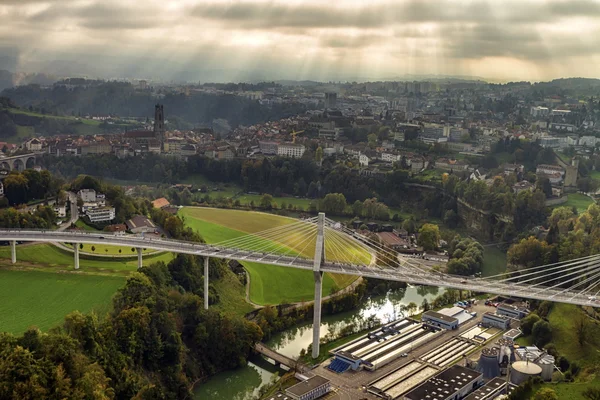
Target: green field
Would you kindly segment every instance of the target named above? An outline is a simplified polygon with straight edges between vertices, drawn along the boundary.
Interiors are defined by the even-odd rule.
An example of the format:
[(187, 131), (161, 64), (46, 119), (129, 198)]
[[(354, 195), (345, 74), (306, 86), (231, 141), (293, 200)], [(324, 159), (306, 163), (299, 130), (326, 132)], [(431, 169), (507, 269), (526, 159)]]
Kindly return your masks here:
[(587, 210), (588, 206), (594, 202), (591, 198), (583, 194), (579, 193), (569, 193), (568, 196), (568, 201), (565, 203), (557, 206), (575, 207), (578, 211), (580, 213)]
[[(194, 208), (186, 207), (180, 210), (180, 215), (184, 216), (186, 224), (199, 232), (208, 243), (216, 243), (279, 226), (283, 226), (296, 220), (271, 214), (244, 211), (207, 208)], [(311, 271), (253, 263), (243, 262), (250, 276), (250, 298), (252, 302), (259, 304), (277, 304), (291, 302), (310, 301), (314, 296), (314, 283)], [(280, 252), (288, 252), (291, 256), (300, 253), (310, 258), (314, 253), (314, 241), (300, 242), (300, 234), (293, 231), (277, 240)], [(351, 283), (356, 277), (342, 275), (326, 274), (323, 283), (323, 293), (326, 295)], [(349, 246), (345, 250), (363, 262), (369, 262), (370, 256), (358, 247)], [(260, 246), (274, 243), (262, 238), (248, 245), (248, 249), (259, 248), (254, 246)]]
[[(79, 247), (81, 251), (91, 254), (97, 254), (101, 256), (103, 255), (122, 256), (126, 257), (129, 256), (137, 256), (137, 251), (132, 251), (132, 248), (128, 247), (110, 245), (90, 244), (81, 244)], [(153, 253), (157, 251), (153, 249), (142, 249), (142, 254)], [(66, 246), (71, 247), (73, 246), (71, 244), (65, 243)]]
[(594, 179), (596, 179), (600, 180), (600, 171), (596, 170), (592, 171), (590, 171), (589, 176), (590, 177)]
[[(17, 261), (25, 263), (31, 263), (57, 269), (73, 269), (73, 254), (50, 244), (37, 244), (33, 245), (23, 245), (17, 246)], [(117, 272), (123, 274), (129, 274), (137, 269), (137, 259), (117, 259), (80, 256), (80, 268), (85, 269), (90, 272)], [(160, 261), (169, 262), (173, 257), (172, 253), (165, 253), (157, 255), (149, 256), (143, 258), (143, 264), (148, 265), (154, 262)], [(9, 246), (4, 246), (0, 248), (0, 259), (10, 260), (11, 255)]]
[(0, 332), (7, 332), (19, 334), (34, 325), (43, 330), (59, 325), (67, 314), (73, 311), (78, 310), (85, 313), (94, 311), (100, 315), (104, 314), (110, 309), (111, 299), (115, 292), (124, 285), (125, 281), (123, 277), (114, 277), (52, 272), (0, 270), (0, 291), (2, 300), (0, 307)]

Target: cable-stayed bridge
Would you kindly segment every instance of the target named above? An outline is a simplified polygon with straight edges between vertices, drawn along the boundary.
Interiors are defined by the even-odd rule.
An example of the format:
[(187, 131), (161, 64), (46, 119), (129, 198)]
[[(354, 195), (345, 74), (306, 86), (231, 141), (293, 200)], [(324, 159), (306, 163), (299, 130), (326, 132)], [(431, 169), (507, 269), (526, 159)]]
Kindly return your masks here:
[(16, 241), (24, 241), (73, 243), (74, 267), (79, 269), (79, 244), (103, 244), (130, 247), (137, 250), (139, 268), (142, 264), (142, 248), (203, 256), (205, 280), (205, 307), (208, 307), (208, 259), (215, 258), (254, 262), (313, 271), (315, 282), (315, 297), (313, 335), (313, 357), (318, 356), (322, 289), (322, 275), (326, 272), (405, 282), (410, 284), (436, 286), (517, 297), (600, 307), (600, 255), (594, 255), (578, 259), (535, 267), (488, 277), (468, 277), (445, 274), (442, 262), (406, 257), (383, 245), (374, 237), (363, 236), (328, 218), (322, 213), (317, 217), (295, 221), (260, 232), (249, 234), (212, 244), (197, 243), (161, 238), (117, 234), (42, 230), (24, 230), (16, 229), (0, 230), (0, 241), (10, 241), (12, 262), (16, 262)]

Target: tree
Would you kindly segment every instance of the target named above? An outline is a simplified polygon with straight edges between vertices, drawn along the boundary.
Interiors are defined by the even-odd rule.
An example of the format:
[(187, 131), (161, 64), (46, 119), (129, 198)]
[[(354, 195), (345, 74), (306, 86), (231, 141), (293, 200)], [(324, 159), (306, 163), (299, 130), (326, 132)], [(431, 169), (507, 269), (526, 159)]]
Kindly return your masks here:
[(91, 251), (94, 252), (96, 250), (95, 246), (92, 245), (91, 247)]
[(272, 208), (273, 198), (270, 194), (263, 194), (260, 201), (260, 207), (264, 209), (269, 210)]
[(552, 329), (549, 323), (543, 320), (540, 320), (533, 325), (532, 334), (533, 339), (536, 346), (541, 347), (548, 343), (552, 338)]
[(541, 319), (538, 315), (534, 313), (530, 313), (529, 315), (525, 317), (521, 320), (520, 327), (524, 335), (531, 335), (534, 324), (541, 320)]
[(316, 149), (315, 154), (315, 162), (319, 165), (320, 165), (323, 159), (323, 150), (321, 146), (320, 146)]
[(554, 390), (550, 388), (542, 388), (536, 392), (533, 399), (536, 400), (559, 400), (558, 396)]
[(326, 213), (330, 213), (336, 215), (342, 215), (347, 205), (345, 196), (340, 193), (329, 193), (325, 197), (321, 202), (321, 209)]
[(579, 345), (582, 346), (585, 344), (587, 338), (589, 327), (589, 320), (587, 316), (583, 312), (578, 310), (577, 314), (574, 317), (573, 323), (574, 329), (577, 339)]
[(418, 240), (417, 239), (418, 245), (422, 246), (426, 251), (433, 250), (437, 249), (439, 244), (440, 239), (440, 235), (439, 228), (437, 225), (426, 223), (421, 228), (419, 231)]

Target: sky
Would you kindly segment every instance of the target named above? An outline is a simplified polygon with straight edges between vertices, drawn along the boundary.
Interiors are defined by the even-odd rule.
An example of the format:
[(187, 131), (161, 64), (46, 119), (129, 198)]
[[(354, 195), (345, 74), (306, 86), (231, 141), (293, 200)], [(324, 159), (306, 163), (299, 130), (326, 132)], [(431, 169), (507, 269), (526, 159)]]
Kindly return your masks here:
[(364, 80), (389, 79), (415, 75), (473, 76), (492, 81), (528, 80), (537, 81), (563, 77), (600, 77), (600, 0), (302, 0), (161, 0), (0, 0), (0, 68), (16, 72), (46, 72), (64, 75), (84, 75), (92, 77), (201, 81), (237, 81), (257, 79)]

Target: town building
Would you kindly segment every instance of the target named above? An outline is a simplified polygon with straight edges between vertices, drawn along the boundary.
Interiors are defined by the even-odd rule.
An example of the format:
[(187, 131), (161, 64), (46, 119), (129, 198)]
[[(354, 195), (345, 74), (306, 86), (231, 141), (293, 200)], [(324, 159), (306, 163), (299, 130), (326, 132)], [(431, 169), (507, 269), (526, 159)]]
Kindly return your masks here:
[(150, 220), (146, 217), (139, 215), (137, 215), (126, 221), (127, 229), (133, 233), (137, 233), (154, 232), (157, 228), (155, 224)]
[(331, 390), (331, 384), (329, 380), (319, 375), (315, 375), (303, 381), (290, 387), (285, 390), (286, 395), (295, 400), (310, 400), (317, 399), (328, 394)]
[(277, 155), (280, 156), (287, 157), (298, 158), (302, 157), (306, 149), (304, 145), (300, 144), (290, 143), (280, 143), (277, 148)]
[(77, 194), (80, 199), (85, 203), (86, 202), (96, 202), (96, 191), (93, 189), (81, 189)]
[(161, 209), (166, 207), (170, 205), (170, 203), (166, 198), (162, 197), (162, 198), (155, 199), (152, 203), (153, 207)]
[(89, 219), (91, 223), (102, 223), (112, 221), (115, 217), (115, 207), (93, 207), (95, 208), (90, 208), (86, 210), (85, 214)]
[(533, 191), (535, 187), (535, 185), (529, 182), (530, 181), (523, 181), (515, 183), (512, 187), (513, 191), (517, 194), (523, 191)]
[(54, 211), (56, 214), (58, 218), (62, 218), (66, 217), (67, 214), (66, 209), (66, 205), (61, 205), (55, 204), (54, 207)]
[(404, 396), (404, 400), (451, 400), (460, 399), (466, 396), (474, 389), (483, 384), (483, 374), (459, 365), (455, 365), (436, 375), (410, 391)]

